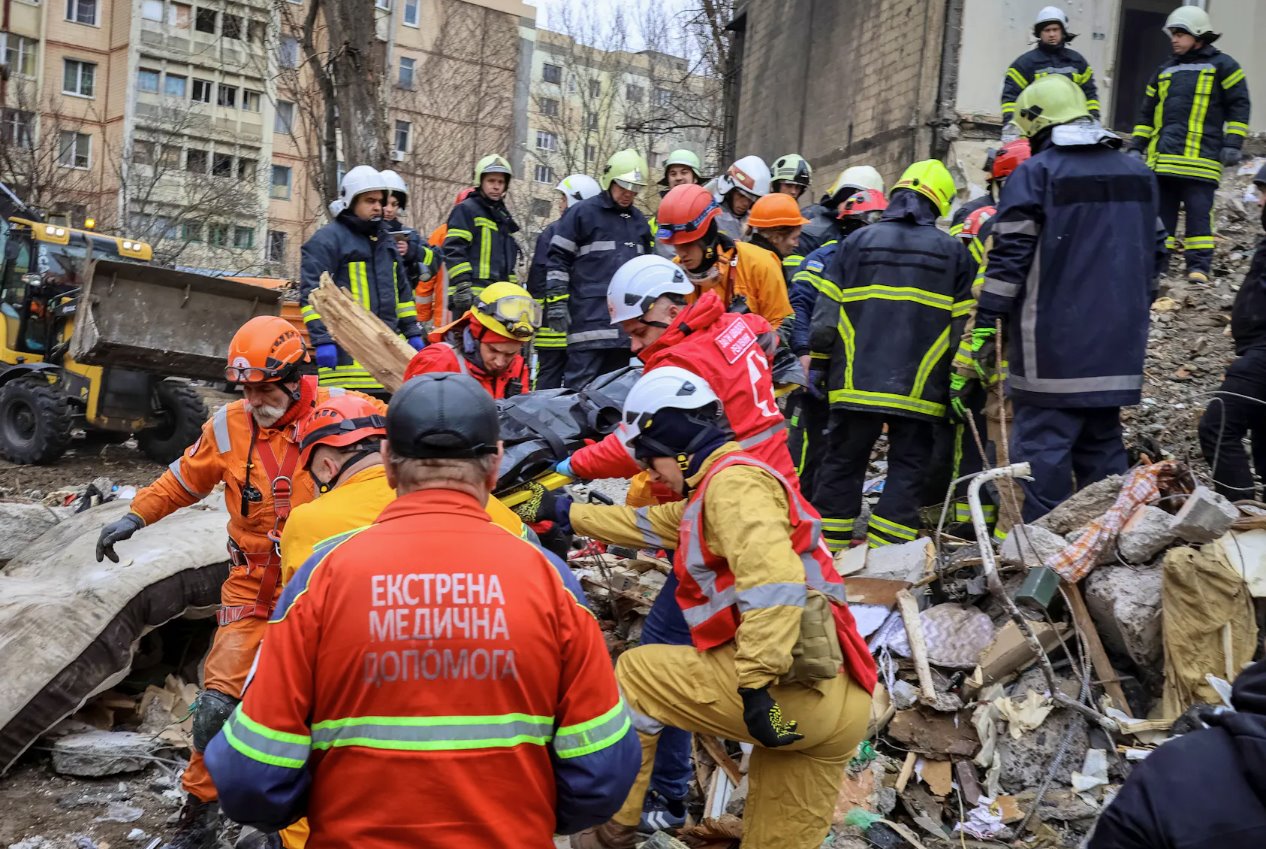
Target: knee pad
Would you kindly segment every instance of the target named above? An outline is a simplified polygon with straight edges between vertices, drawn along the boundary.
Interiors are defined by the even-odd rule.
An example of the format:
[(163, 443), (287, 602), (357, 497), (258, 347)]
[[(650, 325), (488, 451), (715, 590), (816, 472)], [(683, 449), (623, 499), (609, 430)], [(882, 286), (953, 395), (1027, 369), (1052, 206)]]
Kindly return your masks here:
[(200, 692), (193, 706), (192, 731), (194, 750), (202, 752), (218, 732), (240, 701), (217, 690), (207, 689)]

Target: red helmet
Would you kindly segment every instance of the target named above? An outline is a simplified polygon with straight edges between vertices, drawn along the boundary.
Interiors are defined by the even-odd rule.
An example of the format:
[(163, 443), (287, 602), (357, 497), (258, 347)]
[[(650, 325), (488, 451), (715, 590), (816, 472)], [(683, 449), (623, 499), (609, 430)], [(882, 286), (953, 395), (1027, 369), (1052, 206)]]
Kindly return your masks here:
[(970, 240), (978, 236), (984, 226), (996, 213), (996, 206), (984, 206), (971, 212), (967, 217), (959, 234), (961, 239)]
[(695, 184), (682, 184), (671, 189), (662, 200), (657, 213), (658, 228), (656, 237), (660, 243), (668, 245), (683, 244), (696, 241), (705, 235), (709, 225), (720, 213), (719, 207), (710, 192), (702, 186)]
[(285, 381), (294, 377), (299, 363), (308, 361), (309, 357), (300, 333), (290, 322), (277, 316), (256, 316), (245, 323), (235, 334), (230, 343), (225, 371), (226, 381), (237, 384), (253, 384)]
[(300, 422), (297, 429), (296, 439), (300, 449), (300, 463), (305, 469), (309, 466), (312, 453), (319, 444), (334, 447), (346, 447), (372, 439), (382, 439), (386, 437), (386, 421), (372, 402), (360, 395), (346, 394), (331, 397), (316, 406), (310, 415)]
[(991, 173), (994, 180), (1006, 178), (1023, 162), (1031, 157), (1031, 148), (1028, 138), (1020, 138), (1007, 143), (998, 150), (994, 158)]
[(881, 191), (874, 189), (862, 189), (852, 195), (839, 205), (837, 218), (841, 220), (848, 218), (856, 218), (867, 224), (872, 223), (877, 220), (888, 205), (886, 198)]
[(476, 189), (473, 187), (465, 187), (457, 193), (454, 203), (455, 206), (461, 203), (475, 193)]

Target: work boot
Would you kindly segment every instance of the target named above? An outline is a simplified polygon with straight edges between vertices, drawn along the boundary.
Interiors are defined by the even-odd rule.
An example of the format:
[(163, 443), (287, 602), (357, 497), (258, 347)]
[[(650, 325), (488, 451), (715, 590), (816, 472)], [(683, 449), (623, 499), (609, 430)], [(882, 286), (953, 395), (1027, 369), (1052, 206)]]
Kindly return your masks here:
[(1208, 284), (1209, 280), (1208, 276), (1206, 273), (1198, 271), (1192, 271), (1188, 273), (1187, 279), (1189, 283), (1203, 286)]
[(597, 827), (588, 829), (571, 836), (570, 841), (571, 849), (633, 849), (642, 839), (636, 826), (626, 826), (610, 821)]
[(212, 849), (216, 848), (221, 821), (217, 799), (205, 802), (190, 794), (183, 805), (176, 823), (176, 829), (170, 841), (164, 845), (163, 849)]

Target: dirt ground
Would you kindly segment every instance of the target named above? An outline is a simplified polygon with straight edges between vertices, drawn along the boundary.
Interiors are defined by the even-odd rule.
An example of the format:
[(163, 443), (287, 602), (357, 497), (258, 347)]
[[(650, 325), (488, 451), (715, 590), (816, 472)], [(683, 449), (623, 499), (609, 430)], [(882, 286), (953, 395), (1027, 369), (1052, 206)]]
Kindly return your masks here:
[(0, 491), (10, 496), (34, 497), (32, 491), (38, 491), (42, 495), (63, 488), (86, 484), (99, 477), (105, 477), (119, 485), (143, 486), (152, 482), (163, 471), (163, 466), (147, 458), (131, 441), (120, 444), (108, 444), (88, 438), (74, 441), (64, 456), (55, 464), (44, 466), (23, 466), (0, 460)]

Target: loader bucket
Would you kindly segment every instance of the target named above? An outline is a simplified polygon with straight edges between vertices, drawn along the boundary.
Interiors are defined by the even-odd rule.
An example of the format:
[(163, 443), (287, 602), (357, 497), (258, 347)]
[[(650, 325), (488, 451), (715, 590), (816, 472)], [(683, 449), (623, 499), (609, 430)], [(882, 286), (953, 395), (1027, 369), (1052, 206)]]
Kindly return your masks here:
[(230, 280), (157, 267), (102, 259), (87, 264), (71, 345), (71, 356), (78, 362), (93, 365), (124, 367), (171, 376), (223, 381), (225, 357), (230, 339), (243, 323), (258, 315), (278, 315), (281, 304), (281, 292)]

